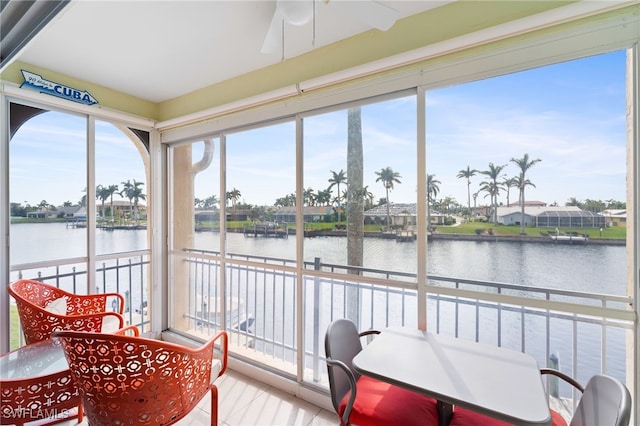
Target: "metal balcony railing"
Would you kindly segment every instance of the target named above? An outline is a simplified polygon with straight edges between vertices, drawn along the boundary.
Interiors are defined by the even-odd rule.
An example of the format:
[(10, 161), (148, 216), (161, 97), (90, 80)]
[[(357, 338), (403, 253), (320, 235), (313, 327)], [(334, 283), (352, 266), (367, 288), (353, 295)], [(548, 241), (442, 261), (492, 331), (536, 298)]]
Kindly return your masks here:
[[(95, 293), (116, 292), (122, 294), (125, 298), (124, 316), (126, 324), (136, 325), (142, 333), (150, 329), (149, 312), (146, 311), (148, 270), (150, 262), (148, 251), (137, 251), (99, 257), (95, 270), (96, 282)], [(77, 294), (87, 294), (87, 264), (85, 259), (66, 259), (62, 261), (51, 261), (17, 265), (11, 267), (10, 276), (11, 281), (18, 279), (32, 279), (44, 282)], [(11, 336), (12, 341), (16, 342), (12, 347), (22, 344), (22, 334), (18, 336)], [(109, 308), (115, 312), (118, 307), (114, 305)]]
[[(251, 327), (234, 330), (234, 344), (243, 347), (242, 355), (294, 374), (298, 347), (303, 347), (304, 380), (325, 387), (327, 383), (324, 359), (324, 333), (329, 323), (336, 318), (351, 318), (363, 329), (405, 325), (412, 326), (417, 323), (417, 277), (413, 274), (322, 263), (321, 258), (304, 264), (302, 288), (301, 321), (298, 325), (297, 297), (298, 293), (296, 263), (292, 260), (269, 257), (230, 254), (225, 259), (226, 298), (243, 303), (242, 320), (251, 319)], [(540, 366), (551, 366), (561, 369), (584, 383), (594, 374), (605, 373), (626, 381), (628, 330), (633, 329), (633, 319), (628, 308), (632, 302), (630, 297), (502, 283), (471, 280), (429, 275), (427, 289), (427, 327), (436, 332), (526, 352), (535, 357)], [(219, 294), (218, 272), (221, 265), (219, 252), (186, 249), (183, 259), (190, 264), (190, 284), (195, 301), (198, 294)], [(553, 385), (554, 394), (571, 399), (573, 395), (569, 387)], [(296, 327), (302, 327), (302, 342), (297, 341)], [(193, 328), (203, 326), (192, 313)], [(192, 305), (191, 310), (195, 313), (199, 309)]]
[[(417, 277), (413, 274), (322, 263), (321, 259), (303, 263), (301, 287), (297, 285), (298, 273), (296, 262), (288, 259), (232, 254), (223, 259), (216, 251), (187, 250), (176, 255), (189, 265), (189, 307), (179, 314), (189, 323), (181, 333), (209, 334), (219, 329), (224, 319), (236, 355), (273, 371), (295, 375), (298, 367), (298, 348), (302, 348), (303, 380), (313, 386), (328, 387), (324, 359), (324, 333), (329, 323), (337, 318), (350, 318), (358, 323), (360, 329), (380, 329), (390, 326), (414, 326), (417, 322)], [(527, 352), (536, 358), (540, 366), (552, 366), (561, 369), (584, 383), (593, 374), (606, 373), (625, 381), (630, 345), (625, 344), (633, 327), (633, 319), (628, 308), (633, 301), (629, 297), (429, 275), (427, 289), (427, 327), (436, 332)], [(118, 292), (126, 296), (125, 314), (127, 323), (137, 325), (143, 332), (151, 327), (146, 309), (149, 252), (143, 251), (102, 257), (96, 267), (97, 292)], [(12, 278), (34, 278), (80, 294), (86, 292), (87, 270), (82, 258), (63, 262), (46, 262), (12, 267)], [(553, 385), (553, 392), (560, 397), (572, 399), (571, 389)], [(226, 313), (220, 312), (221, 284), (222, 276), (224, 281)], [(302, 342), (297, 336), (301, 328)]]

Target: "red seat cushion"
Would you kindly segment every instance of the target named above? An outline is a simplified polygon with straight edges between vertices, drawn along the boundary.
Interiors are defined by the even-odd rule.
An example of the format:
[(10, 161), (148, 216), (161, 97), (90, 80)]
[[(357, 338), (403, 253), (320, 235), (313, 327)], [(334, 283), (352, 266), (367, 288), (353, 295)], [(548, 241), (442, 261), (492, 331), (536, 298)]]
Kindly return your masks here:
[(566, 420), (557, 412), (553, 410), (551, 410), (552, 420), (552, 426), (567, 426), (568, 424)]
[[(425, 426), (438, 424), (438, 417), (436, 400), (414, 392), (362, 375), (357, 382), (357, 392), (355, 402), (349, 418), (349, 423), (365, 426), (373, 426), (378, 425), (383, 426), (398, 425), (409, 426), (414, 425)], [(350, 393), (349, 391), (342, 400), (339, 407), (340, 417), (344, 412)]]
[[(455, 407), (449, 426), (474, 426), (478, 425), (485, 426), (508, 426), (512, 424), (493, 418), (489, 417), (467, 409), (459, 407)], [(561, 415), (551, 409), (552, 426), (567, 426), (567, 423)]]

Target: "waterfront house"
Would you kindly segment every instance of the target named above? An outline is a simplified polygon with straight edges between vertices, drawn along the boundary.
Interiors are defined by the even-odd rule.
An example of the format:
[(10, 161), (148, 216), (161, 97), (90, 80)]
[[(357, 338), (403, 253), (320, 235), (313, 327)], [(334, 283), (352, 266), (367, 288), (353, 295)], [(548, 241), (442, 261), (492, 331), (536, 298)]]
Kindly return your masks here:
[[(464, 1), (352, 2), (362, 8), (384, 6), (383, 25), (367, 20), (373, 14), (340, 11), (338, 1), (309, 1), (304, 26), (293, 25), (291, 17), (273, 21), (286, 32), (267, 37), (274, 12), (288, 2), (264, 1), (155, 2), (11, 1), (3, 2), (0, 77), (0, 274), (5, 283), (20, 277), (42, 279), (80, 293), (117, 290), (143, 309), (130, 309), (126, 318), (148, 337), (196, 344), (222, 328), (230, 332), (230, 369), (316, 406), (331, 410), (323, 344), (324, 332), (332, 318), (352, 317), (362, 329), (404, 325), (533, 353), (540, 365), (547, 365), (559, 339), (570, 347), (563, 369), (584, 379), (600, 372), (617, 375), (632, 391), (635, 421), (639, 418), (640, 325), (638, 319), (640, 246), (640, 220), (634, 209), (640, 203), (640, 72), (640, 4), (636, 1)], [(446, 128), (432, 138), (429, 108), (446, 108), (437, 96), (440, 91), (570, 63), (575, 76), (594, 71), (590, 61), (600, 58), (616, 60), (618, 73), (604, 79), (623, 83), (616, 93), (617, 117), (627, 117), (617, 138), (626, 139), (627, 229), (625, 277), (617, 294), (585, 289), (590, 282), (551, 287), (545, 282), (517, 283), (427, 274), (427, 176), (437, 162), (428, 147)], [(415, 254), (395, 263), (389, 250), (385, 269), (347, 264), (347, 248), (330, 238), (251, 239), (251, 244), (267, 252), (248, 252), (227, 229), (227, 220), (238, 219), (226, 205), (220, 207), (220, 233), (196, 233), (194, 200), (238, 188), (249, 204), (266, 205), (295, 188), (295, 221), (300, 229), (305, 222), (304, 187), (327, 188), (330, 171), (347, 167), (347, 131), (361, 124), (368, 190), (389, 199), (415, 204)], [(42, 235), (4, 241), (15, 230), (10, 223), (9, 204), (26, 181), (16, 147), (28, 145), (32, 125), (45, 130), (50, 139), (31, 152), (50, 156), (47, 165), (72, 160), (71, 167), (31, 173), (29, 189), (62, 188), (72, 174), (78, 196), (86, 188), (87, 226), (81, 240), (47, 258), (33, 249), (26, 260), (15, 257), (20, 248), (41, 246)], [(116, 169), (119, 183), (135, 177), (145, 181), (147, 228), (137, 247), (96, 249), (98, 230), (95, 214), (101, 208), (94, 191), (106, 169)], [(468, 135), (490, 134), (484, 148), (491, 161), (522, 154), (491, 151), (491, 141), (511, 123), (521, 124), (518, 107), (506, 107), (495, 132), (480, 127), (482, 103), (470, 113), (458, 99), (448, 109), (453, 122), (464, 122)], [(196, 301), (205, 292), (221, 301), (213, 308), (229, 312), (233, 299), (243, 298), (255, 319), (254, 330), (233, 328), (223, 313), (209, 312), (217, 321), (198, 319)], [(0, 353), (19, 340), (8, 293), (0, 291)], [(390, 166), (403, 177), (389, 196), (375, 180), (374, 171)], [(576, 156), (592, 150), (583, 134), (556, 134), (550, 140), (568, 139)], [(546, 226), (564, 226), (559, 211), (546, 210)], [(482, 265), (502, 262), (501, 257), (485, 256)], [(591, 226), (598, 226), (603, 216), (584, 217)], [(558, 102), (549, 101), (543, 114), (556, 108)], [(513, 105), (522, 105), (526, 97), (517, 95)], [(475, 211), (489, 216), (490, 208), (478, 207)], [(509, 96), (516, 88), (510, 86), (500, 93)], [(534, 265), (544, 272), (554, 272), (546, 265)], [(579, 119), (579, 129), (593, 124)], [(519, 261), (500, 265), (511, 270)], [(458, 168), (469, 162), (462, 154)], [(477, 245), (496, 244), (488, 238)], [(293, 251), (281, 248), (292, 241)], [(515, 224), (514, 211), (506, 217)]]
[[(390, 225), (403, 227), (408, 226), (415, 226), (417, 223), (417, 211), (415, 203), (390, 203), (388, 214), (389, 212)], [(383, 204), (365, 211), (364, 216), (364, 224), (386, 224), (387, 218), (387, 204)], [(432, 209), (430, 215), (431, 225), (443, 225), (445, 222), (445, 215)]]
[[(303, 206), (303, 221), (306, 223), (321, 222), (326, 221), (334, 212), (332, 206)], [(273, 210), (273, 221), (280, 223), (295, 223), (296, 221), (297, 207), (280, 207)]]
[[(605, 226), (605, 218), (603, 215), (583, 210), (576, 206), (525, 206), (524, 215), (525, 226), (544, 228), (566, 227), (571, 228), (599, 228)], [(505, 225), (520, 225), (521, 221), (521, 207), (497, 207), (498, 223)]]
[(627, 209), (607, 209), (602, 212), (602, 214), (606, 219), (606, 226), (626, 226), (627, 220)]

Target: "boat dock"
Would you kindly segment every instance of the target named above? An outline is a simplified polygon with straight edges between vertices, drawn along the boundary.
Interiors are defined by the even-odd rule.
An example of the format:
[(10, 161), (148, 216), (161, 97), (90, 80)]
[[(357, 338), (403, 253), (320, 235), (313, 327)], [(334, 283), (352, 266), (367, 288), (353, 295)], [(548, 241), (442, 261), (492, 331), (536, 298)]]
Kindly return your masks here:
[(286, 223), (282, 226), (274, 222), (255, 222), (252, 228), (245, 227), (243, 232), (245, 237), (261, 237), (284, 238), (288, 238), (288, 231)]

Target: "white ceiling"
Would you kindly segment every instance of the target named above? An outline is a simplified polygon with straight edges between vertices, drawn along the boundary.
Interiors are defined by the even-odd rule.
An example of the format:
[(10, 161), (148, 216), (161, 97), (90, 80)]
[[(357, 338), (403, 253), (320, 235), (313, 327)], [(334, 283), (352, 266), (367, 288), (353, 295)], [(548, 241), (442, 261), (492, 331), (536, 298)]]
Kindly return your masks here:
[[(268, 54), (261, 53), (261, 48), (276, 7), (275, 0), (233, 1), (85, 1), (71, 1), (14, 59), (123, 92), (153, 102), (161, 102), (245, 73), (277, 63), (283, 59), (287, 59), (366, 31), (380, 31), (367, 25), (372, 6), (386, 6), (396, 11), (399, 19), (448, 3), (453, 0), (433, 1), (429, 0), (409, 1), (398, 0), (378, 1), (378, 5), (371, 5), (371, 0), (295, 0), (315, 3), (315, 48), (312, 21), (302, 26), (285, 25), (284, 49)], [(345, 12), (346, 1), (355, 11)]]

